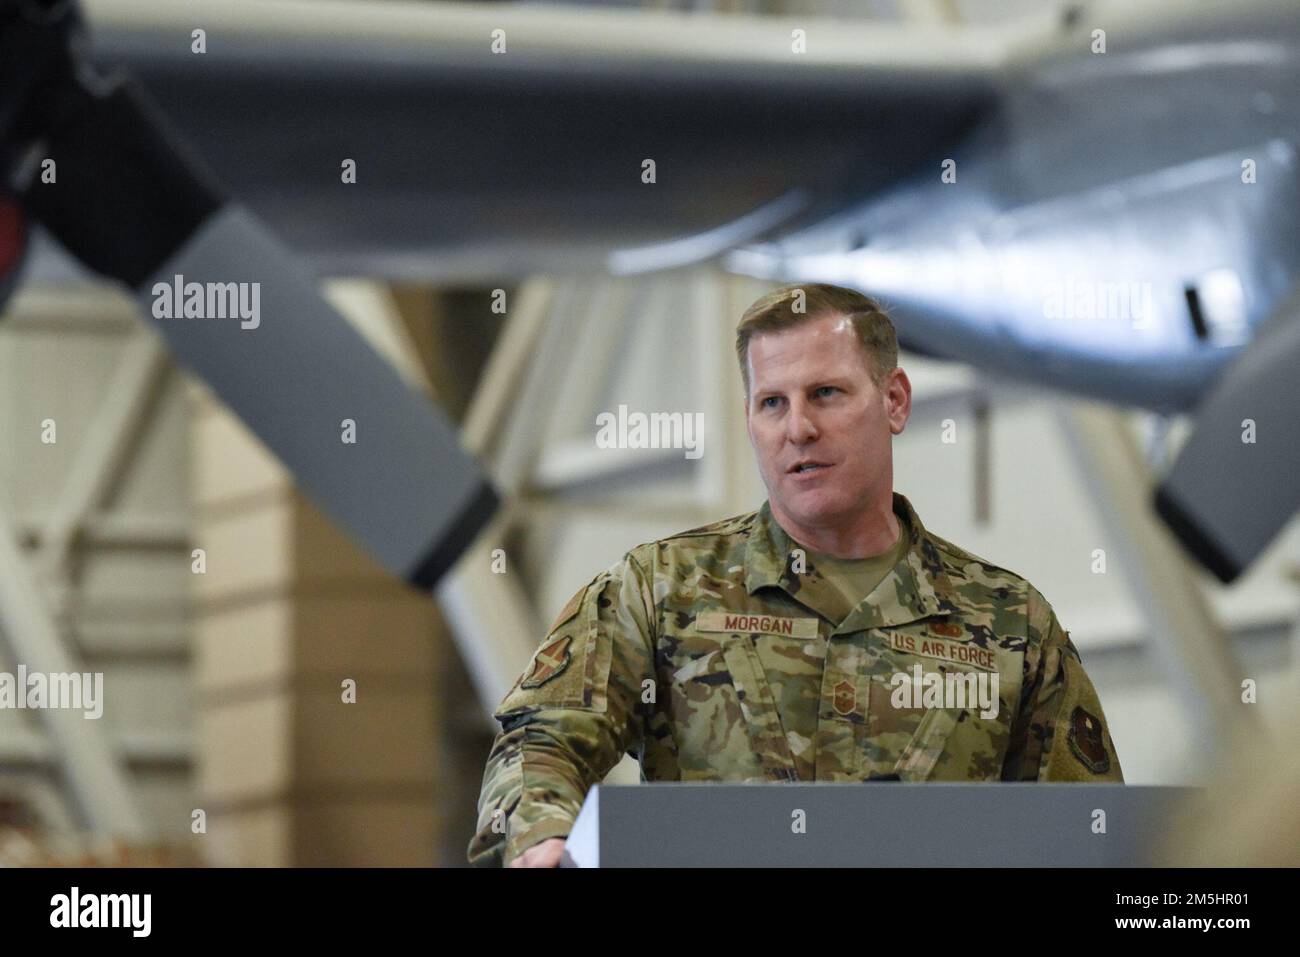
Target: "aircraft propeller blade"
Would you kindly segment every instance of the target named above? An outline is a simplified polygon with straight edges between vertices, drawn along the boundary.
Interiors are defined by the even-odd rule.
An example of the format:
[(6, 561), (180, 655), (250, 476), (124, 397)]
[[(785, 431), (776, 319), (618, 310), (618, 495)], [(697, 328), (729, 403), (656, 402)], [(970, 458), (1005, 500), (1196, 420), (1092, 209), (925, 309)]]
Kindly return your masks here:
[(1195, 430), (1155, 493), (1155, 509), (1196, 559), (1225, 583), (1231, 583), (1263, 550), (1300, 507), (1300, 371), (1300, 288), (1295, 288), (1228, 369), (1221, 375), (1197, 409)]
[(389, 570), (420, 588), (430, 589), (492, 516), (498, 497), (480, 467), (461, 447), (456, 427), (424, 397), (411, 389), (353, 326), (324, 301), (305, 263), (221, 186), (169, 131), (166, 121), (139, 85), (123, 74), (100, 77), (83, 56), (77, 7), (70, 3), (0, 1), (0, 78), (15, 80), (0, 86), (0, 174), (13, 185), (23, 214), (41, 225), (83, 264), (128, 286), (177, 359), (203, 378), (290, 470), (310, 497)]

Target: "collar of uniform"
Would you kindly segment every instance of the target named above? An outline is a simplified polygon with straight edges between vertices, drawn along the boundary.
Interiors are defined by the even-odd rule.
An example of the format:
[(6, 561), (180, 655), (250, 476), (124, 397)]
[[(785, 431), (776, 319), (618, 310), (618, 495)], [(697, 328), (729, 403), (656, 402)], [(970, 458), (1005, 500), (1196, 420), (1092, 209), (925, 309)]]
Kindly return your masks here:
[[(841, 622), (837, 631), (850, 631), (895, 626), (955, 609), (950, 597), (952, 586), (942, 568), (937, 549), (910, 503), (901, 493), (893, 492), (894, 511), (903, 519), (903, 533), (909, 535), (910, 545), (900, 560), (866, 599)], [(756, 521), (745, 547), (746, 589), (751, 596), (758, 588), (770, 586), (778, 587), (834, 624), (842, 617), (835, 612), (843, 605), (837, 594), (818, 576), (801, 576), (791, 571), (791, 552), (797, 546), (773, 516), (766, 500), (756, 515)]]

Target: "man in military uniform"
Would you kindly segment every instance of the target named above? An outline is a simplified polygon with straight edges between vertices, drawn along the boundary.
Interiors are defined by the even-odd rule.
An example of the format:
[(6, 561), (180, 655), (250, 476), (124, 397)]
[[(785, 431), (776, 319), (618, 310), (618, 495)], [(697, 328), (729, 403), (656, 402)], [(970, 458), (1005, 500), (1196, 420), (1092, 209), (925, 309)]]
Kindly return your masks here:
[(479, 804), (479, 828), (468, 849), (471, 863), (554, 867), (588, 789), (600, 781), (626, 751), (639, 758), (643, 779), (661, 781), (1123, 781), (1099, 700), (1072, 641), (1042, 594), (1017, 574), (975, 556), (926, 530), (906, 496), (893, 491), (892, 436), (902, 432), (911, 410), (911, 382), (898, 366), (894, 326), (873, 300), (848, 289), (818, 284), (778, 288), (747, 309), (736, 331), (748, 430), (769, 499), (755, 511), (634, 548), (571, 597), (495, 716), (503, 727), (489, 754)]

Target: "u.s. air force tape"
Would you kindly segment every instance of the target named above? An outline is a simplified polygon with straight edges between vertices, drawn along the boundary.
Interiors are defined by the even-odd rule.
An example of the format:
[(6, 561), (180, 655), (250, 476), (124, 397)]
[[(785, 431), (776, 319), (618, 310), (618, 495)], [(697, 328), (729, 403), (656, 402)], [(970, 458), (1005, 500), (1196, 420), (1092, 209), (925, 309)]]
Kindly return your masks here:
[(978, 669), (989, 671), (997, 671), (997, 662), (993, 652), (969, 642), (951, 641), (931, 636), (918, 636), (894, 633), (890, 635), (890, 644), (894, 650), (910, 654), (925, 656), (939, 660), (970, 665)]

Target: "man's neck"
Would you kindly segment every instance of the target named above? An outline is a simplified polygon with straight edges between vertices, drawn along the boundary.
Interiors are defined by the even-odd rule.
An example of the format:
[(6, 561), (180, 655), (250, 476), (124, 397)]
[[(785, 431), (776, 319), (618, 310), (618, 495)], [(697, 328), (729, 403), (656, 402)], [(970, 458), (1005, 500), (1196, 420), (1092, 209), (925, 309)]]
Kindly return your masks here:
[(774, 503), (769, 503), (774, 517), (783, 530), (798, 544), (810, 550), (837, 558), (850, 560), (874, 557), (888, 551), (897, 542), (902, 531), (900, 522), (892, 508), (892, 492), (884, 501), (853, 515), (851, 522), (809, 526), (798, 523)]

